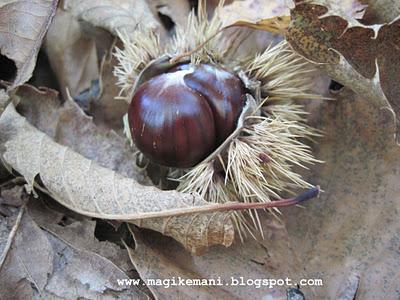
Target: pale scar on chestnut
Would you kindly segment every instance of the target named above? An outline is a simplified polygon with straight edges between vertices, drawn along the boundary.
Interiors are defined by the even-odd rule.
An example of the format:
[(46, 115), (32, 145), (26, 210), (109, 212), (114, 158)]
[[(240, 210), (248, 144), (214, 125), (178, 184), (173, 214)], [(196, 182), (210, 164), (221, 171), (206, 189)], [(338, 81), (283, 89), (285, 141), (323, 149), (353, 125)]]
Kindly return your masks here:
[(132, 139), (140, 151), (154, 162), (165, 166), (181, 168), (193, 167), (214, 151), (234, 130), (241, 112), (244, 106), (246, 90), (242, 82), (235, 74), (216, 66), (208, 64), (193, 65), (189, 64), (184, 64), (173, 68), (168, 72), (154, 77), (140, 86), (136, 91), (129, 106), (128, 117)]

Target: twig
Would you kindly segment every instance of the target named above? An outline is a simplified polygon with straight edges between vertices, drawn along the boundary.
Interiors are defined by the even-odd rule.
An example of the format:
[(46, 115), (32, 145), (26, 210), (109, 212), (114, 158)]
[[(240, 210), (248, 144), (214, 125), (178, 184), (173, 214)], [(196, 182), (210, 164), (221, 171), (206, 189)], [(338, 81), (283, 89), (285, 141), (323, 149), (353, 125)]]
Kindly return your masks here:
[(11, 249), (12, 243), (19, 227), (25, 208), (25, 204), (22, 206), (21, 207), (14, 225), (8, 237), (7, 242), (3, 251), (0, 257), (0, 271), (6, 259), (6, 258), (9, 251)]

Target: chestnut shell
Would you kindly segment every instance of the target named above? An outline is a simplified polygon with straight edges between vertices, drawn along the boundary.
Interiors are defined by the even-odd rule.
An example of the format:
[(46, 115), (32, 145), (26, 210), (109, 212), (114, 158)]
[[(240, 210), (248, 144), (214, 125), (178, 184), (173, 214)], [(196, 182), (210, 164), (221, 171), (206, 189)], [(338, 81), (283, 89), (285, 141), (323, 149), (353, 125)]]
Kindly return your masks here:
[(128, 109), (128, 118), (132, 138), (138, 149), (154, 162), (163, 165), (171, 167), (185, 168), (194, 166), (210, 154), (234, 131), (237, 121), (245, 102), (245, 89), (240, 79), (233, 74), (221, 68), (206, 64), (193, 65), (185, 64), (176, 67), (165, 73), (154, 77), (139, 87), (135, 93)]

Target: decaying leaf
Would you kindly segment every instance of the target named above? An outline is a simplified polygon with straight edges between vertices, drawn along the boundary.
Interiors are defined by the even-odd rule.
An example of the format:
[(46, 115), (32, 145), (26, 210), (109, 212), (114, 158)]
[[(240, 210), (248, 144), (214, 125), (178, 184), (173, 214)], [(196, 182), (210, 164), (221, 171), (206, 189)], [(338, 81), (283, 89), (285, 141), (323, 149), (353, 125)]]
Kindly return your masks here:
[[(5, 299), (32, 299), (35, 292), (34, 288), (41, 294), (47, 282), (47, 274), (53, 273), (53, 258), (54, 252), (48, 240), (40, 229), (34, 224), (29, 216), (24, 211), (25, 209), (21, 207), (18, 214), (14, 220), (12, 228), (10, 232), (8, 247), (5, 252), (1, 252), (5, 260), (1, 262), (0, 268), (0, 288)], [(2, 218), (0, 224), (4, 225), (11, 221), (9, 218)]]
[(76, 248), (64, 241), (54, 234), (42, 231), (29, 215), (27, 210), (22, 216), (12, 246), (0, 271), (0, 286), (3, 299), (32, 299), (36, 296), (69, 299), (77, 297), (111, 299), (133, 299), (148, 299), (147, 295), (139, 289), (134, 287), (123, 287), (118, 285), (117, 279), (128, 278), (126, 274), (109, 260), (93, 252)]
[(85, 35), (79, 23), (70, 12), (69, 13), (59, 8), (46, 36), (44, 45), (52, 68), (56, 75), (63, 97), (67, 99), (67, 89), (72, 96), (75, 96), (84, 90), (90, 87), (92, 81), (98, 79), (99, 75), (98, 60), (95, 43), (93, 39)]
[(273, 18), (279, 16), (289, 16), (290, 12), (291, 1), (282, 0), (272, 1), (245, 0), (243, 1), (235, 1), (218, 9), (223, 11), (224, 17), (224, 26), (229, 25), (234, 23), (238, 21), (245, 21), (255, 23), (260, 20)]
[(287, 28), (290, 20), (289, 14), (290, 14), (289, 8), (290, 2), (285, 0), (273, 1), (266, 3), (254, 0), (247, 0), (245, 1), (235, 1), (231, 4), (220, 8), (226, 18), (224, 18), (224, 25), (230, 27), (239, 26), (271, 32), (283, 34)]
[[(398, 299), (400, 295), (398, 290), (399, 274), (400, 221), (398, 215), (400, 208), (399, 194), (400, 150), (393, 139), (393, 134), (396, 129), (392, 121), (391, 114), (388, 110), (378, 110), (372, 103), (344, 88), (337, 100), (323, 103), (315, 114), (315, 120), (325, 132), (325, 137), (316, 150), (318, 156), (326, 162), (313, 170), (314, 176), (319, 178), (325, 192), (321, 194), (321, 201), (308, 203), (305, 210), (288, 208), (282, 209), (284, 221), (288, 226), (289, 238), (295, 247), (300, 250), (298, 254), (308, 278), (323, 278), (324, 287), (315, 287), (315, 294), (311, 298), (336, 299), (347, 288), (357, 292), (357, 299)], [(356, 278), (359, 277), (358, 289)]]
[(117, 245), (107, 241), (100, 241), (96, 239), (95, 234), (96, 221), (90, 219), (79, 215), (75, 216), (72, 212), (66, 213), (61, 210), (57, 211), (57, 207), (52, 208), (45, 205), (43, 200), (41, 198), (29, 201), (28, 206), (29, 213), (34, 222), (42, 229), (48, 232), (76, 248), (76, 249), (88, 251), (95, 253), (109, 260), (127, 274), (129, 274), (132, 267), (129, 263), (129, 257), (125, 250)]
[[(156, 230), (173, 237), (180, 241), (193, 252), (202, 252), (206, 247), (216, 244), (231, 245), (233, 238), (233, 226), (229, 218), (229, 214), (223, 213), (215, 213), (197, 215), (198, 210), (209, 209), (213, 210), (214, 204), (210, 204), (196, 195), (182, 194), (175, 191), (161, 191), (154, 187), (141, 185), (133, 179), (125, 177), (111, 169), (103, 168), (95, 162), (84, 157), (67, 147), (54, 142), (44, 133), (39, 131), (33, 127), (10, 105), (2, 115), (0, 121), (0, 127), (4, 161), (17, 171), (24, 176), (31, 188), (36, 177), (39, 176), (45, 187), (56, 200), (67, 207), (84, 215), (107, 219), (128, 220), (162, 217), (168, 218), (137, 221), (140, 226)], [(47, 106), (48, 111), (40, 109), (39, 125), (50, 128), (50, 133), (59, 137), (64, 138), (62, 143), (87, 150), (83, 143), (75, 143), (74, 139), (68, 139), (68, 130), (64, 135), (59, 132), (66, 129), (61, 125), (57, 125), (59, 129), (55, 130), (47, 125), (57, 123), (57, 111), (52, 110)], [(64, 124), (69, 124), (73, 129), (70, 133), (76, 134), (77, 128), (86, 129), (70, 122), (71, 116), (67, 119), (64, 113), (60, 119), (66, 118)], [(85, 118), (77, 106), (70, 103), (75, 109), (75, 116), (81, 114), (81, 118)], [(32, 102), (27, 111), (35, 115)], [(170, 217), (184, 213), (195, 213), (194, 215)], [(114, 133), (114, 138), (118, 140), (119, 136)], [(131, 161), (130, 168), (134, 167)], [(102, 157), (98, 154), (97, 159)]]
[[(189, 1), (183, 0), (147, 0), (147, 2), (154, 15), (158, 15), (160, 23), (164, 22), (162, 21), (163, 16), (168, 18), (175, 24), (166, 24), (172, 26), (176, 24), (183, 26), (186, 24), (187, 20), (190, 10), (190, 5)], [(165, 29), (173, 29), (168, 27)]]
[(368, 5), (365, 12), (363, 19), (363, 23), (370, 24), (370, 25), (375, 24), (386, 23), (390, 22), (398, 16), (400, 15), (400, 2), (393, 0), (361, 0), (362, 3)]
[[(163, 286), (148, 286), (159, 299), (207, 299), (211, 297), (215, 299), (245, 299), (250, 295), (257, 299), (286, 299), (286, 287), (270, 287), (264, 283), (257, 288), (253, 285), (235, 285), (234, 279), (243, 281), (258, 279), (291, 278), (293, 286), (304, 276), (301, 269), (301, 263), (298, 259), (297, 254), (298, 249), (291, 244), (285, 226), (275, 219), (270, 219), (265, 214), (261, 216), (263, 224), (265, 239), (249, 239), (242, 243), (236, 241), (230, 248), (215, 247), (202, 256), (192, 256), (183, 250), (179, 244), (167, 238), (155, 234), (135, 232), (135, 249), (128, 249), (133, 264), (144, 281), (150, 278), (157, 278), (172, 283), (172, 279), (212, 279), (216, 280), (216, 285), (204, 286), (171, 286), (167, 289)], [(307, 288), (303, 289), (310, 294), (312, 289)]]
[(152, 14), (145, 0), (137, 0), (133, 1), (123, 0), (114, 1), (110, 0), (89, 0), (85, 1), (73, 0), (64, 0), (64, 8), (72, 13), (76, 19), (85, 21), (95, 26), (103, 28), (117, 36), (118, 32), (133, 33), (137, 28), (137, 26), (145, 26), (150, 29), (156, 29), (159, 25)]
[(58, 1), (56, 0), (50, 0), (28, 1), (15, 0), (13, 1), (3, 1), (0, 5), (0, 54), (4, 55), (14, 62), (17, 69), (16, 75), (13, 81), (12, 87), (22, 84), (28, 80), (31, 76), (36, 63), (37, 56), (41, 46), (42, 40), (46, 32), (55, 13)]
[(289, 7), (287, 1), (283, 0), (271, 1), (246, 0), (244, 1), (225, 1), (226, 5), (225, 6), (216, 8), (216, 13), (220, 15), (224, 26), (229, 26), (240, 21), (242, 25), (247, 24), (250, 26), (233, 27), (226, 30), (226, 35), (237, 35), (236, 42), (233, 47), (238, 48), (232, 54), (232, 56), (237, 58), (241, 57), (245, 58), (263, 52), (268, 47), (282, 40), (282, 35), (266, 30), (255, 30), (250, 27), (257, 26), (256, 23), (265, 19), (274, 24), (274, 19), (276, 22), (276, 17), (289, 16)]
[(122, 131), (123, 127), (123, 117), (128, 110), (128, 105), (125, 100), (115, 99), (119, 94), (120, 89), (117, 85), (117, 78), (114, 76), (113, 71), (116, 64), (116, 59), (110, 51), (103, 58), (100, 74), (100, 95), (94, 99), (89, 104), (89, 111), (96, 125), (108, 128), (112, 128), (116, 131)]
[[(332, 78), (346, 86), (350, 87), (356, 92), (376, 104), (378, 108), (388, 106), (397, 116), (400, 112), (400, 107), (398, 99), (400, 92), (398, 84), (400, 77), (399, 64), (393, 62), (400, 60), (400, 50), (397, 46), (400, 42), (400, 20), (394, 19), (385, 24), (363, 25), (358, 19), (362, 17), (363, 13), (359, 13), (366, 7), (355, 1), (347, 1), (344, 5), (322, 0), (309, 2), (299, 2), (291, 12), (292, 19), (287, 38), (295, 50), (308, 59), (316, 63), (322, 64), (324, 68)], [(396, 116), (396, 122), (400, 129), (400, 118)]]

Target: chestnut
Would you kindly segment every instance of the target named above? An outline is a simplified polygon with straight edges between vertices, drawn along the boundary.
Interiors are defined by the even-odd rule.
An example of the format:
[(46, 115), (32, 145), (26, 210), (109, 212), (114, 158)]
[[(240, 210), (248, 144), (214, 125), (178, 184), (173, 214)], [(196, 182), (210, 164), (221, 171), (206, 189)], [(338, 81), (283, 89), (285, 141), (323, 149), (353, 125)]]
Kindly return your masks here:
[(245, 88), (241, 80), (231, 72), (216, 66), (208, 64), (183, 64), (173, 68), (167, 72), (152, 78), (143, 84), (136, 90), (128, 109), (128, 118), (132, 139), (140, 151), (155, 163), (170, 167), (185, 168), (194, 166), (210, 154), (234, 131), (236, 124), (245, 102)]

